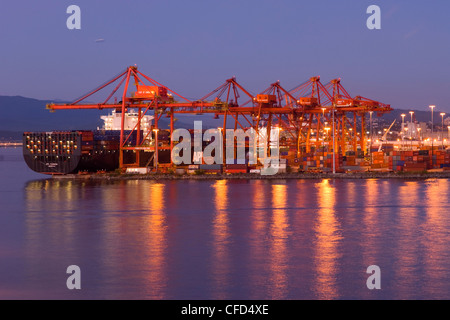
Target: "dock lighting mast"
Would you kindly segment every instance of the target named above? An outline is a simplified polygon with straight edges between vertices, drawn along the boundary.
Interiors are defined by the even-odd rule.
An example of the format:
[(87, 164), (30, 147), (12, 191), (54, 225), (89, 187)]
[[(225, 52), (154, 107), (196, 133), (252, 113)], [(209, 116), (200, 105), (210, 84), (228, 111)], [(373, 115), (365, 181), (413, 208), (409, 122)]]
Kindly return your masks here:
[(159, 133), (159, 129), (157, 128), (153, 129), (153, 130), (155, 137), (155, 146), (154, 161), (154, 165), (156, 172), (158, 171), (159, 155), (158, 149), (159, 143), (158, 137)]
[(333, 139), (333, 174), (336, 174), (336, 139), (335, 134), (336, 132), (334, 116), (335, 110), (334, 111), (335, 106), (334, 102), (333, 104)]
[(434, 136), (433, 138), (434, 132), (434, 108), (437, 106), (433, 105), (428, 106), (431, 108), (431, 116), (432, 120), (431, 129), (431, 137), (432, 145), (431, 154), (431, 158), (432, 166), (434, 167), (433, 155), (434, 141)]
[(442, 143), (442, 147), (444, 150), (444, 119), (445, 113), (441, 112), (443, 113), (440, 113), (440, 114), (442, 118), (442, 138), (441, 136)]
[(403, 134), (404, 126), (404, 119), (406, 115), (407, 114), (401, 114), (402, 120), (402, 140), (404, 140), (404, 132)]
[[(326, 129), (328, 128), (324, 128), (323, 142), (322, 147), (323, 151), (322, 149), (323, 157), (325, 153), (325, 132), (326, 130), (328, 136), (328, 131)], [(321, 110), (322, 108), (322, 117), (323, 125), (325, 125), (325, 114), (324, 116), (326, 108), (322, 107)]]
[(373, 111), (371, 111), (369, 112), (370, 116), (370, 131), (369, 135), (370, 141), (370, 148), (372, 145), (372, 139), (373, 141), (372, 133), (373, 129), (372, 131), (372, 119)]
[(435, 105), (431, 105), (429, 106), (431, 109), (431, 120), (432, 118), (431, 123), (432, 121), (431, 126), (431, 132), (433, 137), (434, 129), (434, 111)]

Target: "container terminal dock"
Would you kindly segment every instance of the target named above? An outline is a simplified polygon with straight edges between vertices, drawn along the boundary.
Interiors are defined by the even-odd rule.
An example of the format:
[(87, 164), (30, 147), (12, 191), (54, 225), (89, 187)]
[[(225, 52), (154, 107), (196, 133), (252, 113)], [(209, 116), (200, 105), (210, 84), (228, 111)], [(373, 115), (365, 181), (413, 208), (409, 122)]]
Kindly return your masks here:
[[(108, 109), (109, 115), (102, 117), (105, 126), (96, 130), (86, 130), (43, 132), (23, 132), (23, 148), (24, 158), (28, 166), (35, 171), (51, 175), (77, 175), (110, 173), (123, 174), (244, 174), (259, 173), (266, 157), (271, 155), (271, 144), (275, 130), (278, 136), (279, 163), (277, 168), (279, 174), (294, 172), (315, 173), (382, 172), (450, 172), (450, 155), (449, 142), (442, 134), (436, 136), (438, 126), (431, 122), (431, 132), (427, 138), (425, 130), (414, 132), (402, 122), (400, 134), (394, 139), (389, 136), (393, 123), (375, 140), (372, 128), (372, 119), (392, 111), (391, 106), (362, 96), (351, 96), (341, 83), (341, 79), (334, 79), (323, 85), (319, 76), (313, 77), (290, 90), (284, 89), (279, 81), (273, 83), (259, 94), (253, 95), (233, 78), (228, 79), (221, 85), (200, 99), (191, 101), (139, 71), (136, 66), (131, 66), (109, 81), (69, 104), (50, 104), (46, 107), (52, 112), (74, 109)], [(256, 163), (223, 160), (223, 163), (207, 164), (192, 142), (191, 162), (176, 165), (170, 155), (178, 142), (172, 140), (177, 114), (189, 114), (200, 120), (209, 117), (220, 121), (221, 126), (217, 128), (223, 140), (222, 151), (225, 155), (226, 134), (224, 129), (253, 129), (257, 136), (266, 139), (266, 149), (259, 153)], [(170, 122), (167, 129), (159, 127), (163, 117)], [(86, 102), (98, 97), (100, 92), (104, 94), (98, 103)], [(185, 128), (195, 137), (195, 129)], [(233, 145), (237, 149), (238, 142), (234, 141)], [(246, 141), (246, 151), (250, 147)]]

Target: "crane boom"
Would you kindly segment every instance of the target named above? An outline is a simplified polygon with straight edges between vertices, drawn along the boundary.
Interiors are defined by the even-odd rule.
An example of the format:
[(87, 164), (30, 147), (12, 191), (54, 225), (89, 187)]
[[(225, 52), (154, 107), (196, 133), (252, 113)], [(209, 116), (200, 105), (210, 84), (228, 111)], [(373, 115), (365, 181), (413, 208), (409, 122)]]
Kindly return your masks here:
[(382, 148), (383, 141), (386, 139), (388, 132), (390, 132), (391, 128), (392, 128), (396, 121), (395, 119), (393, 122), (385, 133), (382, 137), (380, 142), (380, 146), (379, 147), (378, 152), (380, 152)]

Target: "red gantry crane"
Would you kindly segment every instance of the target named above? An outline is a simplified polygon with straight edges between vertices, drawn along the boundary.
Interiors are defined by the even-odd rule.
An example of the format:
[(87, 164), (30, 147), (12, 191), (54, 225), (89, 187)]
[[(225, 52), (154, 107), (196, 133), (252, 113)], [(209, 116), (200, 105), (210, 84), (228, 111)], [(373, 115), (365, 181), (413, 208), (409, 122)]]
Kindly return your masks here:
[[(122, 169), (139, 164), (139, 155), (141, 151), (154, 152), (155, 164), (158, 164), (158, 151), (165, 148), (174, 149), (171, 138), (169, 146), (160, 145), (158, 141), (158, 123), (162, 116), (170, 117), (170, 136), (174, 130), (174, 113), (193, 114), (211, 114), (216, 118), (223, 116), (223, 129), (227, 128), (229, 119), (234, 122), (234, 128), (252, 128), (257, 132), (262, 127), (271, 128), (275, 126), (283, 130), (287, 145), (297, 149), (296, 157), (300, 157), (304, 153), (310, 153), (314, 142), (316, 149), (320, 146), (319, 138), (320, 132), (326, 132), (326, 136), (335, 138), (335, 144), (329, 147), (344, 154), (349, 145), (355, 152), (359, 143), (361, 150), (365, 150), (365, 117), (367, 112), (375, 112), (379, 115), (392, 110), (388, 105), (359, 96), (352, 98), (342, 86), (339, 79), (335, 79), (323, 86), (318, 75), (289, 91), (283, 88), (278, 81), (270, 85), (266, 90), (254, 96), (233, 78), (228, 79), (221, 85), (199, 100), (191, 101), (139, 71), (136, 66), (131, 66), (102, 85), (69, 104), (50, 104), (46, 107), (51, 110), (84, 109), (114, 109), (122, 114), (121, 125), (119, 162)], [(132, 108), (138, 110), (138, 120), (131, 132), (127, 134), (124, 125), (126, 111)], [(147, 113), (153, 113), (154, 119), (153, 129), (141, 138), (141, 120)], [(113, 88), (100, 103), (87, 103), (87, 98), (107, 89)], [(136, 161), (128, 164), (124, 160), (124, 152), (136, 152)], [(155, 138), (154, 146), (146, 143), (148, 134), (153, 134)], [(130, 145), (129, 140), (134, 131), (137, 137), (134, 145)], [(357, 133), (357, 117), (361, 117), (361, 132)], [(117, 98), (112, 99), (117, 92), (121, 93), (121, 101), (117, 102)], [(135, 86), (135, 91), (128, 95), (128, 90)], [(241, 94), (244, 101), (240, 104)], [(118, 91), (123, 86), (123, 92)], [(334, 131), (327, 127), (331, 125)], [(225, 129), (223, 132), (225, 142)], [(270, 140), (270, 130), (268, 136)]]

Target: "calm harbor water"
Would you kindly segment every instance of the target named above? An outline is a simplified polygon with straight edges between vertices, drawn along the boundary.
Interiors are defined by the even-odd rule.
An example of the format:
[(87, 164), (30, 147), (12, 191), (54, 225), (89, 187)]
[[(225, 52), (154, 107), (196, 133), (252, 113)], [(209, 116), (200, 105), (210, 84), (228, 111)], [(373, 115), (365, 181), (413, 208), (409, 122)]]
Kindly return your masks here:
[[(29, 170), (21, 158), (21, 149), (1, 148), (0, 156), (0, 299), (450, 299), (450, 223), (449, 180), (299, 180), (139, 181), (95, 182), (50, 179)], [(78, 265), (81, 269), (82, 290), (67, 290), (68, 265)], [(377, 264), (381, 269), (381, 290), (368, 290), (366, 268)]]

